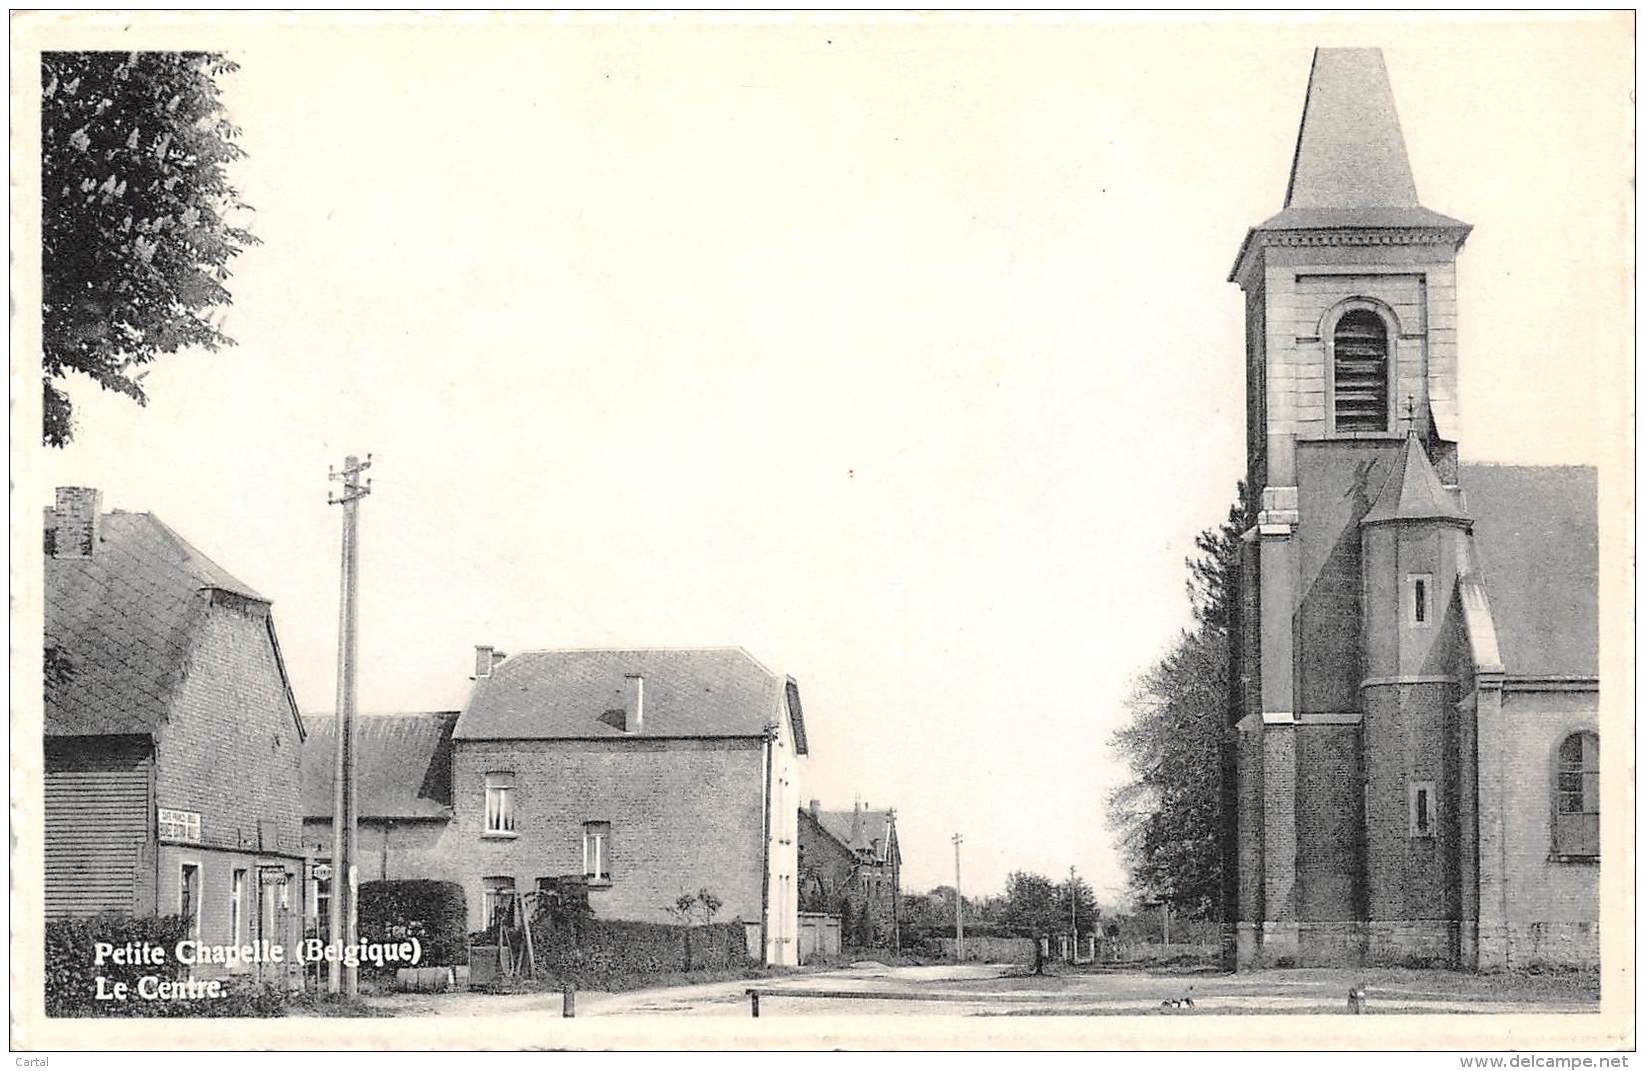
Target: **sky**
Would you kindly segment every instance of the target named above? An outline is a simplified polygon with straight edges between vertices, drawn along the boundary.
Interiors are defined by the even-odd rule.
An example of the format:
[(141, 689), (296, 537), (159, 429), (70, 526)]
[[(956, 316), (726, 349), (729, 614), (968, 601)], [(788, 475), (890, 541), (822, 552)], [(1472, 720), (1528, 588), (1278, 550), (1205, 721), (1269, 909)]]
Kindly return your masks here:
[(474, 647), (739, 645), (800, 682), (811, 747), (802, 796), (897, 807), (909, 890), (953, 881), (952, 833), (963, 832), (967, 894), (997, 892), (1016, 868), (1062, 876), (1072, 864), (1110, 901), (1125, 885), (1103, 801), (1125, 774), (1109, 748), (1132, 682), (1190, 621), (1183, 564), (1197, 532), (1222, 518), (1244, 467), (1242, 298), (1226, 278), (1244, 231), (1281, 208), (1314, 45), (1383, 46), (1422, 203), (1476, 225), (1459, 261), (1461, 450), (1468, 460), (1581, 464), (1631, 456), (1631, 22), (1625, 16), (1218, 19), (551, 17), (362, 20), (289, 15), (131, 29), (85, 17), (58, 47), (222, 47), (243, 65), (224, 88), (248, 156), (235, 173), (262, 242), (235, 261), (229, 350), (164, 357), (145, 379), (148, 407), (71, 383), (80, 429), (67, 450), (34, 447), (38, 388), (14, 389), (14, 517), (35, 518), (58, 483), (101, 487), (106, 507), (152, 512), (269, 598), (300, 708), (334, 709), (340, 512), (326, 505), (328, 467), (372, 451), (374, 490), (361, 506), (360, 707), (369, 711), (456, 709), (465, 700)]

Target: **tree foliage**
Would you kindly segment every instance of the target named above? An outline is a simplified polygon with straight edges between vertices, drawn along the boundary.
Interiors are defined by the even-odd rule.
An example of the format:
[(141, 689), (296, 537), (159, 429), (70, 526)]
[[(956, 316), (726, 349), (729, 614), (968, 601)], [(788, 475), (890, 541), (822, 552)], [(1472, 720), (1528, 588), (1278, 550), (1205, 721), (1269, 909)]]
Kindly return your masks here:
[(1197, 536), (1198, 556), (1188, 560), (1188, 590), (1197, 628), (1180, 634), (1168, 652), (1137, 679), (1126, 705), (1131, 719), (1114, 734), (1109, 744), (1128, 764), (1132, 779), (1109, 795), (1108, 822), (1119, 833), (1133, 893), (1146, 900), (1163, 899), (1183, 914), (1201, 918), (1214, 913), (1221, 900), (1221, 752), (1229, 705), (1231, 631), (1239, 600), (1238, 557), (1240, 538), (1252, 516), (1244, 481), (1225, 521)]
[(42, 218), (44, 443), (61, 447), (73, 437), (72, 407), (61, 381), (70, 372), (82, 372), (103, 387), (144, 403), (141, 368), (157, 357), (192, 345), (211, 350), (233, 343), (214, 323), (214, 311), (231, 303), (229, 261), (258, 239), (234, 221), (249, 210), (227, 178), (227, 165), (243, 155), (222, 104), (218, 80), (238, 68), (216, 52), (57, 52), (42, 56)]
[(1241, 537), (1251, 526), (1253, 519), (1246, 482), (1242, 479), (1238, 484), (1235, 499), (1223, 523), (1202, 532), (1194, 539), (1198, 554), (1185, 560), (1188, 571), (1187, 592), (1195, 620), (1201, 626), (1226, 635), (1230, 629), (1238, 583), (1237, 575)]
[(1088, 931), (1094, 927), (1100, 913), (1091, 886), (1082, 879), (1058, 882), (1037, 873), (1015, 871), (1008, 876), (1000, 923), (1013, 929), (1036, 935), (1067, 932), (1071, 921), (1075, 921), (1079, 930)]

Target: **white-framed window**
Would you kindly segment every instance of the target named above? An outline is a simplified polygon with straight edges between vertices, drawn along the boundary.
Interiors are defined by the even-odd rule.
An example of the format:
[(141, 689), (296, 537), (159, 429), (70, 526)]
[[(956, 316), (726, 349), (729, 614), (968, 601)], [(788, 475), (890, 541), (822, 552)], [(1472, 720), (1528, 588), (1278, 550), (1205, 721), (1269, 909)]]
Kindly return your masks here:
[(1437, 809), (1437, 796), (1433, 782), (1429, 781), (1410, 782), (1408, 789), (1409, 815), (1409, 835), (1414, 838), (1430, 838), (1436, 836), (1438, 814)]
[(1599, 740), (1595, 732), (1579, 731), (1565, 735), (1556, 752), (1553, 841), (1553, 855), (1581, 859), (1597, 858), (1599, 853)]
[(583, 873), (590, 883), (610, 882), (611, 878), (610, 873), (610, 826), (608, 822), (585, 822), (583, 836)]
[(495, 876), (483, 878), (482, 917), (488, 929), (497, 925), (511, 926), (513, 922), (515, 883), (512, 877)]
[(1422, 574), (1407, 574), (1405, 586), (1406, 590), (1406, 620), (1409, 627), (1420, 628), (1431, 627), (1434, 621), (1434, 608), (1433, 575), (1424, 573)]
[(180, 864), (179, 877), (179, 915), (184, 919), (186, 928), (185, 937), (196, 941), (200, 936), (201, 885), (202, 879), (200, 863), (186, 860)]
[(196, 844), (201, 842), (201, 817), (200, 813), (164, 808), (158, 808), (158, 835), (161, 840), (179, 841)]
[(488, 836), (513, 836), (516, 832), (516, 824), (514, 774), (509, 772), (493, 772), (485, 776), (485, 817), (484, 834)]
[(244, 912), (247, 869), (233, 869), (231, 877), (230, 902), (230, 943), (237, 945), (244, 943)]

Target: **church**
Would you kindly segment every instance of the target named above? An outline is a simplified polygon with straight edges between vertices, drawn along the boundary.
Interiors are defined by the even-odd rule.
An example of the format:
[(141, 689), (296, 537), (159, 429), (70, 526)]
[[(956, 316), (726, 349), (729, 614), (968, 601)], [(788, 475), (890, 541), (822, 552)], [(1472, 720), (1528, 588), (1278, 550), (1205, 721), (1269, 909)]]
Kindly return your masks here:
[(1316, 50), (1283, 210), (1247, 232), (1229, 276), (1246, 298), (1247, 473), (1257, 513), (1243, 543), (1225, 784), (1225, 952), (1238, 969), (1296, 965), (1409, 964), (1484, 970), (1599, 962), (1599, 859), (1597, 477), (1593, 467), (1475, 464), (1458, 438), (1457, 259), (1472, 228), (1420, 204), (1380, 49)]

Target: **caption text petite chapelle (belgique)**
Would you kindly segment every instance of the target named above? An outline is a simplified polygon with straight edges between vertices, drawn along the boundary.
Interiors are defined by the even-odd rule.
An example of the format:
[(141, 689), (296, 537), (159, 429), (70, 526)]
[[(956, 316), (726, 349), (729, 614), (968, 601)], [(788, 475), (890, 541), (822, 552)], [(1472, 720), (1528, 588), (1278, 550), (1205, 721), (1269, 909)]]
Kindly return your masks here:
[[(94, 943), (94, 966), (152, 966), (163, 969), (174, 963), (183, 966), (222, 965), (231, 971), (256, 964), (285, 964), (289, 959), (299, 964), (340, 962), (352, 968), (367, 964), (381, 968), (392, 965), (415, 966), (421, 961), (422, 947), (418, 937), (396, 942), (374, 942), (362, 940), (352, 945), (309, 938), (295, 945), (295, 957), (288, 957), (286, 946), (264, 940), (238, 945), (209, 945), (189, 938), (179, 942), (169, 951), (160, 944), (130, 942), (119, 945), (108, 942)], [(214, 998), (224, 995), (223, 979), (175, 978), (158, 972), (141, 976), (135, 984), (111, 979), (100, 973), (95, 976), (96, 999), (114, 1001)]]

